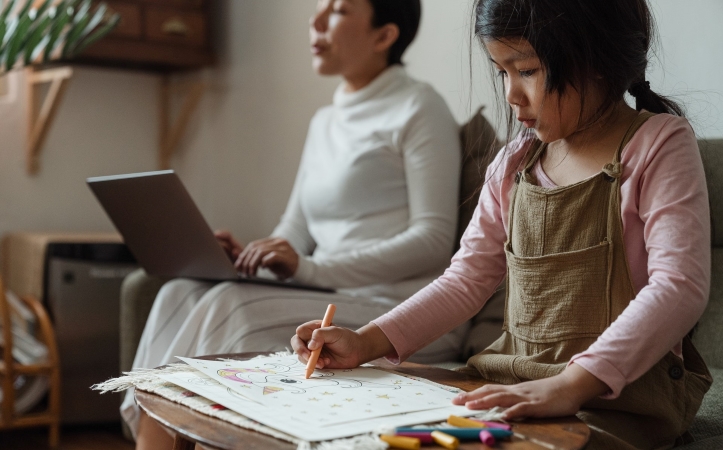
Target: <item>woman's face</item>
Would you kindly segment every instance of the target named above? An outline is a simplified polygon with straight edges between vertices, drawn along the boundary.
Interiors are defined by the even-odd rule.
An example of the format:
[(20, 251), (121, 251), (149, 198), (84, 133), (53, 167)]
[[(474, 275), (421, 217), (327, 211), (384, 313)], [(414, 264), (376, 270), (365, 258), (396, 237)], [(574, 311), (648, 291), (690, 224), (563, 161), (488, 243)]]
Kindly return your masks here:
[(523, 39), (485, 40), (484, 44), (496, 69), (503, 80), (506, 100), (512, 108), (517, 118), (527, 128), (532, 128), (539, 139), (547, 143), (566, 138), (578, 130), (579, 124), (581, 100), (577, 91), (571, 87), (567, 87), (564, 94), (548, 93), (545, 88), (546, 71), (529, 42)]
[(318, 0), (317, 10), (310, 22), (310, 31), (311, 51), (313, 55), (312, 65), (316, 72), (323, 75), (332, 75), (353, 76), (356, 72), (363, 71), (371, 65), (378, 65), (380, 61), (386, 63), (387, 51), (380, 51), (379, 43), (383, 28), (376, 29), (371, 26), (374, 12), (372, 6), (368, 0)]

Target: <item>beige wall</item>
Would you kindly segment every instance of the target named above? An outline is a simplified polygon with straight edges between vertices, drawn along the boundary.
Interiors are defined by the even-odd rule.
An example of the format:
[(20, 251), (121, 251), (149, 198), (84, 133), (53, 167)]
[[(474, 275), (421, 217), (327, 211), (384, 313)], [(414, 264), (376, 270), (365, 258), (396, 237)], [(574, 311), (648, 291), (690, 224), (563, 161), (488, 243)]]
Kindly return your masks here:
[[(300, 156), (309, 119), (317, 108), (329, 102), (338, 80), (316, 77), (311, 70), (307, 38), (307, 21), (316, 0), (220, 0), (221, 12), (219, 65), (215, 68), (191, 76), (203, 78), (210, 86), (173, 163), (213, 228), (229, 228), (246, 241), (270, 233), (284, 208)], [(45, 146), (40, 175), (28, 178), (24, 171), (25, 127), (23, 93), (15, 89), (16, 97), (0, 97), (0, 234), (10, 230), (112, 230), (112, 226), (84, 184), (85, 177), (155, 169), (157, 134), (156, 100), (158, 79), (153, 74), (78, 67)], [(650, 78), (654, 88), (663, 86), (662, 92), (679, 92), (689, 103), (695, 125), (700, 136), (723, 136), (723, 94), (718, 82), (723, 69), (718, 43), (723, 41), (723, 3), (718, 0), (652, 0), (660, 25), (666, 72), (657, 69)], [(423, 0), (425, 10), (420, 36), (406, 57), (411, 75), (430, 82), (443, 94), (459, 122), (477, 105), (490, 102), (491, 92), (478, 48), (472, 47), (474, 80), (469, 81), (469, 0)], [(10, 81), (19, 82), (17, 73)]]

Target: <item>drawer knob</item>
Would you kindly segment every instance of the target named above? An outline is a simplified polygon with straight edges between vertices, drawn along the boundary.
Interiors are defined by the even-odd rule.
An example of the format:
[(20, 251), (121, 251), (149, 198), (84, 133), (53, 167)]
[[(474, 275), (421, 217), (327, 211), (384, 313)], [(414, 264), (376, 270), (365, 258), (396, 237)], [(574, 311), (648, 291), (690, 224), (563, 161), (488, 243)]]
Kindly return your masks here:
[(170, 35), (181, 36), (187, 36), (189, 33), (189, 27), (178, 17), (172, 17), (164, 22), (161, 27), (163, 33)]

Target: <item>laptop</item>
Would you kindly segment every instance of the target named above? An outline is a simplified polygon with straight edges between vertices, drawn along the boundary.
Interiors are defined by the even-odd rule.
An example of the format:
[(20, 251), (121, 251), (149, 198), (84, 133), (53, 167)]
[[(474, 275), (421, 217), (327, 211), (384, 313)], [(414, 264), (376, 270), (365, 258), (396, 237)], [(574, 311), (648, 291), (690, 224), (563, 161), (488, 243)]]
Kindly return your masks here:
[(237, 271), (174, 170), (159, 171), (88, 178), (87, 183), (141, 266), (151, 275), (221, 281), (234, 281), (327, 292), (335, 292), (331, 289), (307, 285), (292, 281), (244, 276)]

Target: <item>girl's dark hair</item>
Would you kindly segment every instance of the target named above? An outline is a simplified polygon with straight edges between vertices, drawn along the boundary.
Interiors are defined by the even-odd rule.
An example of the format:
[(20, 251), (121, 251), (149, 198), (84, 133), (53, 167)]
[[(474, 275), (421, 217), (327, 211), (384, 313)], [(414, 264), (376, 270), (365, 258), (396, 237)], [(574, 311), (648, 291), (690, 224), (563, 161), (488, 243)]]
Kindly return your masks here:
[[(590, 122), (597, 120), (628, 92), (635, 97), (637, 110), (645, 109), (654, 113), (669, 113), (683, 117), (683, 109), (673, 101), (654, 92), (645, 78), (649, 51), (655, 38), (653, 18), (646, 0), (477, 0), (475, 7), (475, 36), (482, 40), (497, 40), (523, 38), (531, 44), (546, 71), (546, 89), (548, 93), (563, 94), (569, 87), (578, 91), (584, 103), (586, 89), (594, 86), (601, 90), (604, 101)], [(508, 125), (512, 125), (515, 120), (508, 111)]]
[(399, 29), (399, 36), (397, 40), (391, 47), (389, 51), (388, 60), (388, 65), (402, 64), (402, 55), (414, 39), (417, 33), (419, 27), (421, 16), (421, 5), (420, 0), (369, 0), (374, 12), (372, 20), (372, 26), (377, 28), (390, 23), (396, 24)]

